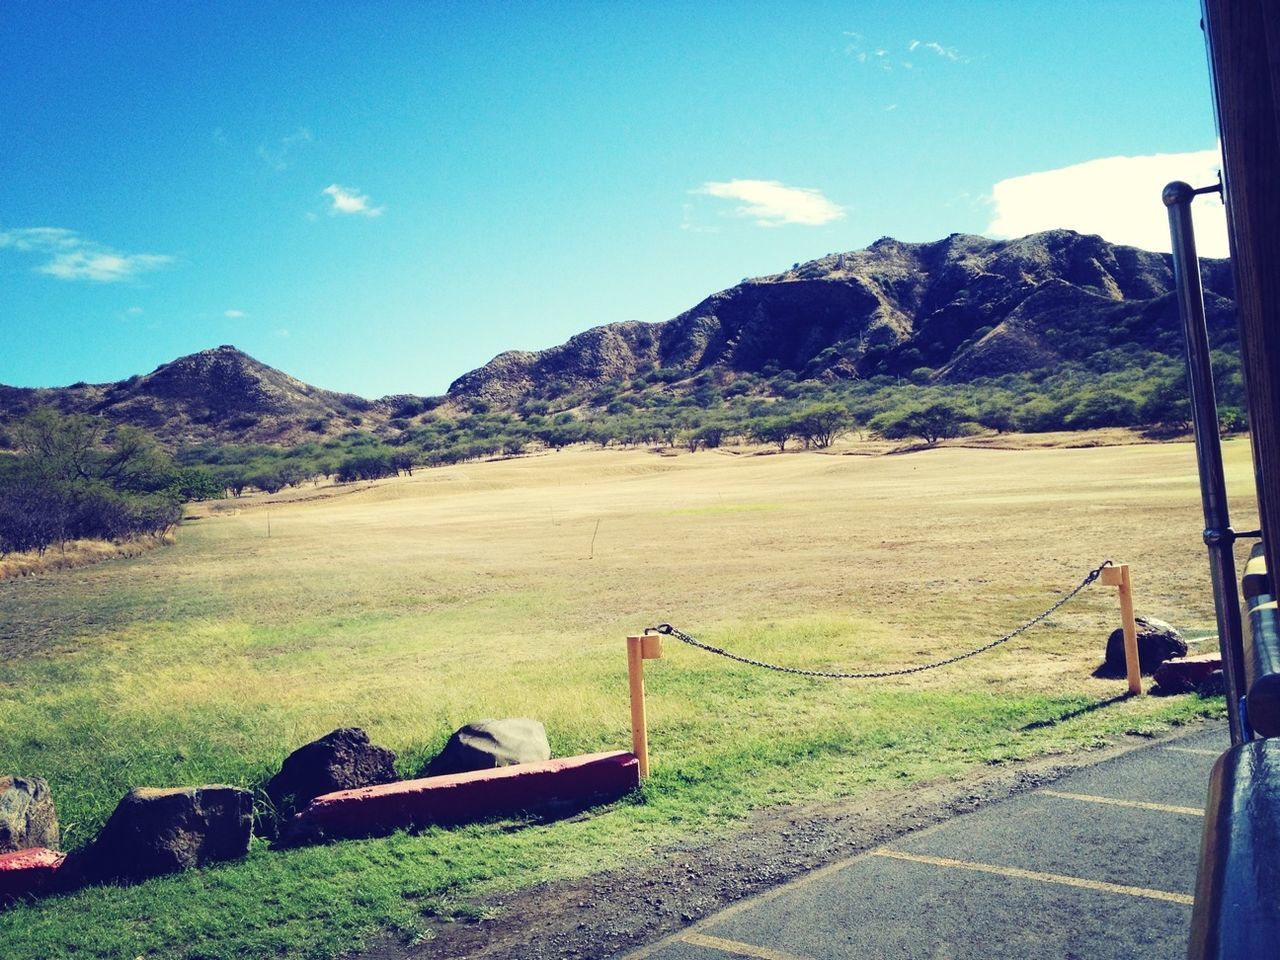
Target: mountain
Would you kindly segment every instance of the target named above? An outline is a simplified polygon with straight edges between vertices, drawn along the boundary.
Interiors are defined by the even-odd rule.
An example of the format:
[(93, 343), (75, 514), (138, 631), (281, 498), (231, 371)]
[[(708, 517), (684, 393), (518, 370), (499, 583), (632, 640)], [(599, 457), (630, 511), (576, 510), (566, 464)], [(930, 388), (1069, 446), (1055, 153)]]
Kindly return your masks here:
[(23, 388), (0, 386), (0, 411), (9, 419), (37, 406), (52, 405), (68, 413), (88, 413), (102, 416), (112, 421), (143, 427), (170, 444), (205, 442), (252, 442), (289, 444), (333, 435), (359, 427), (369, 430), (384, 426), (405, 398), (391, 397), (376, 402), (315, 387), (260, 362), (231, 346), (222, 346), (179, 358), (148, 373), (110, 384), (78, 384), (62, 388)]
[[(787, 370), (796, 377), (828, 380), (885, 375), (926, 377), (933, 382), (954, 382), (1053, 366), (1066, 360), (1084, 361), (1100, 351), (1138, 348), (1177, 356), (1181, 342), (1170, 257), (1061, 229), (1004, 242), (959, 233), (934, 243), (906, 243), (885, 237), (863, 250), (826, 256), (778, 274), (748, 280), (711, 296), (674, 319), (660, 323), (625, 322), (592, 328), (547, 351), (505, 353), (450, 385), (449, 398), (512, 407), (529, 398), (551, 399), (558, 393), (625, 380), (660, 367), (681, 379), (709, 371), (773, 375)], [(1216, 345), (1230, 339), (1234, 329), (1228, 261), (1205, 260), (1202, 265), (1209, 321)]]
[[(534, 399), (564, 408), (584, 403), (604, 406), (630, 383), (659, 384), (670, 394), (727, 389), (740, 373), (787, 380), (837, 381), (890, 375), (914, 383), (963, 383), (1009, 373), (1050, 370), (1070, 360), (1098, 371), (1127, 366), (1125, 358), (1145, 352), (1180, 357), (1182, 341), (1169, 256), (1107, 243), (1099, 237), (1057, 229), (1005, 242), (959, 233), (934, 243), (906, 243), (885, 237), (863, 250), (829, 255), (716, 293), (672, 320), (654, 323), (630, 322), (594, 327), (547, 351), (506, 353), (455, 380), (443, 399), (400, 395), (373, 400), (312, 387), (227, 345), (186, 356), (119, 383), (35, 389), (0, 386), (0, 425), (40, 404), (145, 427), (170, 445), (210, 442), (294, 444), (358, 429), (395, 437), (424, 411), (513, 410)], [(1229, 264), (1222, 259), (1201, 261), (1212, 345), (1233, 345), (1235, 330)]]

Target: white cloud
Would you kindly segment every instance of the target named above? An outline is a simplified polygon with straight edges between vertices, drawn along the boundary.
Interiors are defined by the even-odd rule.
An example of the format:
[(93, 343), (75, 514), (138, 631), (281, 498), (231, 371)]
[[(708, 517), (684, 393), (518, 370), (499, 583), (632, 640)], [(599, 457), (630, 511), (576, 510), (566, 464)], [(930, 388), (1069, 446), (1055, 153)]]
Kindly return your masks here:
[(246, 313), (237, 309), (228, 309), (224, 311), (225, 318), (236, 319), (248, 317)]
[(945, 46), (935, 41), (924, 42), (914, 38), (906, 48), (909, 53), (914, 52), (918, 49), (929, 50), (938, 56), (953, 62), (969, 63), (969, 58), (961, 56), (955, 48)]
[(63, 228), (37, 227), (0, 231), (0, 248), (39, 254), (49, 259), (36, 267), (36, 271), (67, 281), (88, 280), (105, 283), (125, 281), (173, 262), (174, 258), (168, 255), (123, 253), (82, 237), (74, 231)]
[[(1167, 211), (1159, 197), (1165, 184), (1182, 179), (1197, 188), (1215, 183), (1222, 162), (1218, 149), (1182, 153), (1111, 157), (1002, 180), (991, 188), (992, 218), (986, 232), (994, 236), (1013, 237), (1057, 227), (1101, 235), (1109, 241), (1161, 252), (1170, 251)], [(1198, 252), (1203, 256), (1224, 257), (1228, 255), (1224, 208), (1216, 195), (1199, 196), (1192, 205)]]
[(134, 317), (142, 315), (144, 311), (140, 306), (131, 306), (125, 311), (128, 316)]
[(314, 138), (310, 130), (304, 127), (300, 127), (293, 133), (281, 138), (273, 144), (269, 145), (265, 143), (259, 145), (257, 152), (258, 156), (272, 169), (279, 172), (288, 168), (291, 154), (298, 145), (312, 142)]
[(321, 192), (331, 198), (332, 205), (329, 211), (331, 215), (343, 214), (350, 215), (360, 215), (368, 217), (376, 217), (381, 215), (385, 207), (370, 207), (370, 198), (354, 189), (343, 187), (335, 183), (328, 186)]
[(753, 219), (757, 225), (769, 227), (791, 224), (817, 226), (841, 219), (846, 215), (844, 209), (826, 198), (817, 189), (790, 187), (776, 181), (737, 179), (725, 182), (707, 182), (693, 192), (721, 198), (741, 200), (744, 204), (735, 209), (736, 215)]

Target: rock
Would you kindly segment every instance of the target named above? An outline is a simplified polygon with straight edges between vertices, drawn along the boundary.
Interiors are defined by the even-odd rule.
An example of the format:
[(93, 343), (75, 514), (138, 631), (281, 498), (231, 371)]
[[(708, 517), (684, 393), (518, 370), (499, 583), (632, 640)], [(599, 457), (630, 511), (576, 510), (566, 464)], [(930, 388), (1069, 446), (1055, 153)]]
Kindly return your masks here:
[(389, 749), (372, 744), (364, 730), (357, 728), (340, 728), (297, 749), (285, 759), (280, 770), (265, 786), (265, 791), (275, 809), (276, 819), (281, 823), (316, 797), (335, 791), (389, 783), (399, 779), (394, 767), (395, 753)]
[(60, 837), (56, 812), (47, 782), (39, 777), (0, 776), (0, 854), (36, 847), (57, 848)]
[(81, 883), (114, 880), (136, 881), (246, 855), (252, 831), (253, 795), (248, 791), (223, 784), (171, 789), (137, 788), (125, 795), (95, 840), (75, 859), (74, 872)]
[(1163, 693), (1179, 693), (1190, 692), (1217, 670), (1220, 674), (1222, 667), (1221, 655), (1216, 652), (1166, 661), (1156, 668), (1154, 675), (1156, 683)]
[(1216, 670), (1203, 679), (1196, 688), (1198, 696), (1205, 699), (1216, 696), (1223, 696), (1226, 692), (1225, 677), (1222, 670)]
[(16, 899), (35, 897), (49, 891), (53, 886), (56, 875), (66, 859), (66, 854), (42, 847), (34, 847), (7, 853), (0, 854), (0, 905)]
[[(1176, 629), (1162, 620), (1139, 616), (1136, 619), (1140, 672), (1145, 675), (1151, 675), (1161, 663), (1171, 659), (1185, 657), (1187, 652), (1187, 645)], [(1108, 637), (1104, 663), (1097, 672), (1099, 676), (1124, 677), (1126, 673), (1123, 633), (1123, 629), (1117, 629)]]
[(489, 769), (510, 765), (550, 760), (550, 749), (543, 724), (531, 718), (482, 719), (466, 725), (454, 732), (444, 748), (420, 773), (420, 778)]

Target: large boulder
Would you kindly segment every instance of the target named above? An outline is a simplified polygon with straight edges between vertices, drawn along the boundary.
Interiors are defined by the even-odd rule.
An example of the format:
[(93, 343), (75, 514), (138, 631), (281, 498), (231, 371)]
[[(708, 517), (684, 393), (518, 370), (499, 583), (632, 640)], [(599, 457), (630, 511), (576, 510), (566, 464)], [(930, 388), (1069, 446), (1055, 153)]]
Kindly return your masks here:
[(442, 751), (419, 774), (419, 778), (491, 769), (502, 766), (550, 760), (550, 749), (543, 723), (531, 718), (481, 719), (462, 727), (453, 733)]
[(39, 777), (0, 776), (0, 854), (38, 847), (56, 849), (59, 844), (59, 828), (55, 808), (47, 782)]
[(80, 882), (98, 882), (110, 880), (137, 881), (214, 862), (242, 857), (247, 853), (252, 831), (253, 795), (248, 791), (223, 784), (171, 789), (135, 788), (123, 798), (96, 838), (75, 858), (73, 873)]
[(280, 770), (264, 787), (274, 809), (274, 822), (283, 822), (318, 796), (336, 791), (389, 783), (399, 779), (394, 767), (396, 756), (393, 751), (371, 743), (365, 731), (359, 728), (340, 728), (297, 749), (285, 759)]
[[(1158, 619), (1138, 616), (1136, 620), (1140, 672), (1145, 675), (1151, 675), (1160, 664), (1168, 660), (1186, 656), (1188, 648), (1178, 631), (1166, 622)], [(1126, 673), (1123, 630), (1117, 628), (1109, 637), (1106, 644), (1105, 661), (1098, 671), (1099, 676), (1124, 677)]]
[(1174, 694), (1190, 692), (1194, 690), (1214, 672), (1221, 672), (1222, 666), (1221, 655), (1218, 651), (1199, 655), (1169, 660), (1157, 667), (1154, 673), (1154, 677), (1159, 693)]

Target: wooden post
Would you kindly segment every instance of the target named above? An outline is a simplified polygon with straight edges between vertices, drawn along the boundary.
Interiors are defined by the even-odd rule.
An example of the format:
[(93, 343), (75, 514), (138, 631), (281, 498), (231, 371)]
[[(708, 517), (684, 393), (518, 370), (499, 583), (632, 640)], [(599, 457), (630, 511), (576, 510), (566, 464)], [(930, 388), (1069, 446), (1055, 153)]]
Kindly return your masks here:
[(661, 637), (657, 635), (627, 636), (627, 647), (633, 751), (638, 761), (640, 778), (648, 778), (649, 766), (643, 660), (661, 658)]
[(1124, 642), (1125, 656), (1129, 693), (1136, 695), (1142, 695), (1140, 663), (1137, 642), (1137, 628), (1135, 619), (1129, 566), (1124, 564), (1103, 568), (1099, 582), (1118, 587)]

